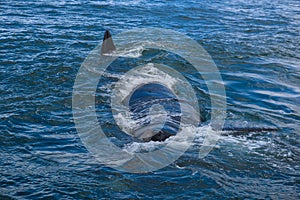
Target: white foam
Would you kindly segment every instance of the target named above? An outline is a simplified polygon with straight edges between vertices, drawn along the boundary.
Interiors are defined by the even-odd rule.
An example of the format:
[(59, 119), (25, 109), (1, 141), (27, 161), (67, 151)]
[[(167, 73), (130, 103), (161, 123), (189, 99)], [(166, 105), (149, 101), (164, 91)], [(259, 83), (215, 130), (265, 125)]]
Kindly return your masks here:
[(182, 127), (180, 137), (176, 137), (172, 136), (167, 139), (164, 141), (158, 142), (160, 141), (139, 142), (133, 142), (123, 147), (123, 151), (125, 151), (131, 154), (137, 153), (148, 152), (156, 150), (172, 142), (172, 143), (176, 143), (176, 147), (181, 145), (183, 146), (187, 144), (188, 140), (188, 138), (194, 135), (195, 135), (193, 145), (201, 145), (203, 142), (206, 135), (206, 134), (210, 134), (213, 136), (218, 137), (217, 131), (213, 131), (210, 125), (206, 125), (208, 126), (198, 127), (189, 126), (185, 127)]
[(114, 51), (113, 52), (104, 54), (104, 55), (109, 56), (120, 57), (133, 58), (137, 58), (142, 56), (142, 51), (143, 53), (144, 47), (142, 45), (138, 45), (133, 47), (123, 49), (119, 49)]

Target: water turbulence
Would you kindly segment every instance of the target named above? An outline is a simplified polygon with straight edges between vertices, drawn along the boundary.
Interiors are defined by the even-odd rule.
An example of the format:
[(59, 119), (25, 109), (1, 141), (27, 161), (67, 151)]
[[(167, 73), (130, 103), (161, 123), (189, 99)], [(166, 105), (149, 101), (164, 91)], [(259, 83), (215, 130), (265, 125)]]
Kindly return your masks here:
[[(138, 140), (134, 140), (122, 149), (125, 151), (135, 152), (151, 151), (154, 149), (158, 149), (162, 146), (172, 143), (173, 139), (184, 143), (190, 141), (184, 137), (190, 138), (189, 133), (185, 132), (186, 127), (198, 126), (200, 117), (198, 113), (195, 109), (196, 97), (187, 92), (186, 89), (191, 89), (184, 77), (170, 67), (160, 64), (148, 63), (148, 64), (136, 67), (128, 72), (113, 85), (111, 97), (111, 103), (112, 111), (115, 122), (124, 133)], [(138, 147), (139, 151), (136, 148), (132, 151), (133, 146)]]
[[(197, 42), (183, 34), (171, 30), (155, 28), (147, 29), (142, 28), (128, 31), (118, 35), (114, 39), (115, 45), (113, 45), (112, 37), (106, 32), (102, 47), (98, 46), (90, 53), (81, 66), (75, 81), (73, 93), (73, 107), (74, 121), (81, 139), (89, 151), (93, 153), (98, 160), (114, 168), (128, 172), (141, 173), (158, 170), (174, 162), (192, 145), (196, 135), (206, 135), (203, 144), (199, 150), (199, 157), (204, 157), (211, 151), (218, 139), (215, 135), (219, 134), (225, 119), (226, 96), (224, 87), (219, 71), (209, 55)], [(198, 99), (195, 89), (183, 74), (181, 70), (188, 70), (192, 68), (201, 75), (205, 82), (209, 81), (207, 87), (211, 104), (210, 125), (216, 129), (215, 134), (211, 134), (211, 130), (199, 128), (201, 119)], [(151, 49), (168, 52), (185, 60), (189, 67), (178, 68), (178, 64), (167, 64), (143, 56), (143, 52)], [(153, 146), (153, 143), (144, 145), (139, 142), (135, 142), (119, 145), (125, 136), (121, 134), (112, 134), (111, 124), (115, 124), (124, 133), (143, 142), (159, 142)], [(108, 97), (109, 106), (102, 104), (106, 100), (100, 99), (99, 110), (95, 104), (95, 93), (99, 84), (109, 93), (102, 93)], [(104, 124), (102, 117), (109, 116), (111, 112), (114, 120)], [(138, 146), (137, 150), (132, 150), (131, 146)], [(96, 110), (103, 114), (97, 116)], [(124, 64), (117, 64), (118, 59)], [(108, 111), (101, 109), (109, 107)], [(114, 78), (116, 81), (109, 80)]]

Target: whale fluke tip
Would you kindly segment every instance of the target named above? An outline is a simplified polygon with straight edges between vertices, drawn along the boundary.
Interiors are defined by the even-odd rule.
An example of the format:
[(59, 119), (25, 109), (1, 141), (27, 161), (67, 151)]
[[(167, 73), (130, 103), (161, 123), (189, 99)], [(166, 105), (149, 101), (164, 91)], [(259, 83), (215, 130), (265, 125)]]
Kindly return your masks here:
[(116, 50), (115, 46), (114, 44), (110, 33), (109, 30), (106, 30), (104, 34), (103, 41), (101, 49), (101, 54), (111, 53), (112, 51)]

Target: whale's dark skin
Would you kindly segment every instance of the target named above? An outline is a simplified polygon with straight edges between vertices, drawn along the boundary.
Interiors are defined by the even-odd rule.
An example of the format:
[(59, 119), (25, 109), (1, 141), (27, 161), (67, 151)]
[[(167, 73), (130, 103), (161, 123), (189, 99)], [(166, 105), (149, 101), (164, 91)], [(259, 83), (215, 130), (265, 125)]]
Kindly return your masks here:
[[(226, 127), (222, 129), (222, 135), (235, 135), (246, 134), (252, 132), (263, 132), (278, 131), (279, 129), (275, 127)], [(158, 142), (164, 141), (168, 138), (175, 135), (173, 134), (175, 133), (168, 132), (167, 130), (163, 129), (157, 132), (158, 133), (154, 132), (148, 134), (153, 136), (142, 138), (136, 138), (144, 142), (155, 141), (160, 141)], [(103, 39), (103, 41), (101, 49), (101, 53), (102, 55), (112, 53), (116, 48), (113, 42), (110, 32), (106, 29)], [(177, 124), (178, 126), (180, 122), (178, 119), (174, 121), (177, 121), (179, 123)], [(158, 89), (154, 87), (153, 87), (152, 89)], [(157, 86), (154, 83), (153, 86)]]
[(161, 142), (164, 141), (171, 136), (174, 136), (174, 134), (169, 133), (166, 131), (162, 130), (160, 131), (156, 134), (151, 137), (147, 138), (143, 138), (142, 141), (146, 142), (153, 141), (157, 141)]
[[(253, 132), (271, 132), (280, 130), (278, 128), (268, 127), (228, 127), (222, 129), (222, 135), (238, 135), (245, 134)], [(171, 134), (166, 131), (161, 130), (156, 134), (149, 138), (144, 138), (143, 140), (144, 142), (155, 141), (164, 141), (171, 136), (174, 136), (174, 134)]]
[[(239, 127), (229, 128), (227, 127), (222, 129), (222, 135), (235, 135), (246, 134), (252, 132), (269, 132), (278, 131), (278, 128), (266, 127), (245, 127)], [(161, 130), (156, 134), (151, 137), (147, 138), (143, 138), (142, 141), (146, 142), (153, 141), (157, 141), (161, 142), (166, 140), (167, 139), (172, 136), (174, 136), (175, 135), (167, 132), (168, 131)]]
[(101, 55), (110, 53), (115, 50), (116, 50), (116, 48), (113, 42), (110, 32), (107, 30), (106, 29), (103, 39), (103, 41), (101, 49), (101, 54), (103, 54)]

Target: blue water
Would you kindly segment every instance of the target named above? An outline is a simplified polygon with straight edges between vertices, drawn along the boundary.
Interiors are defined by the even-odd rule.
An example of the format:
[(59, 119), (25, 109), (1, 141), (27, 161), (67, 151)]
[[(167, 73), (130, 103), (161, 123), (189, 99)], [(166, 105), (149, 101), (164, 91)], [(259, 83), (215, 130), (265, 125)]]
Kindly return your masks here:
[[(300, 4), (298, 0), (266, 1), (227, 0), (223, 1), (168, 1), (164, 2), (147, 0), (123, 1), (30, 1), (8, 0), (0, 4), (0, 152), (0, 199), (89, 199), (112, 198), (183, 198), (222, 199), (226, 198), (271, 199), (300, 199), (300, 194), (300, 108)], [(212, 57), (221, 72), (227, 95), (227, 116), (225, 125), (232, 127), (277, 127), (279, 131), (252, 132), (245, 134), (227, 134), (222, 136), (213, 150), (203, 160), (197, 157), (200, 144), (197, 143), (174, 163), (157, 171), (144, 174), (132, 174), (118, 171), (98, 162), (82, 143), (75, 128), (72, 112), (72, 92), (76, 74), (87, 55), (99, 44), (106, 29), (111, 30), (112, 36), (133, 28), (142, 28), (155, 27), (171, 29), (185, 34), (197, 41)], [(209, 98), (206, 89), (198, 75), (184, 66), (188, 64), (176, 56), (156, 50), (144, 50), (142, 63), (160, 61), (165, 64), (184, 69), (182, 73), (197, 90), (197, 96), (202, 104), (203, 119), (209, 118)], [(99, 116), (103, 114), (101, 123), (109, 129), (114, 123), (103, 99), (96, 99)], [(113, 65), (128, 67), (125, 63), (134, 62), (119, 59)], [(120, 131), (113, 127), (111, 135), (115, 135)]]

